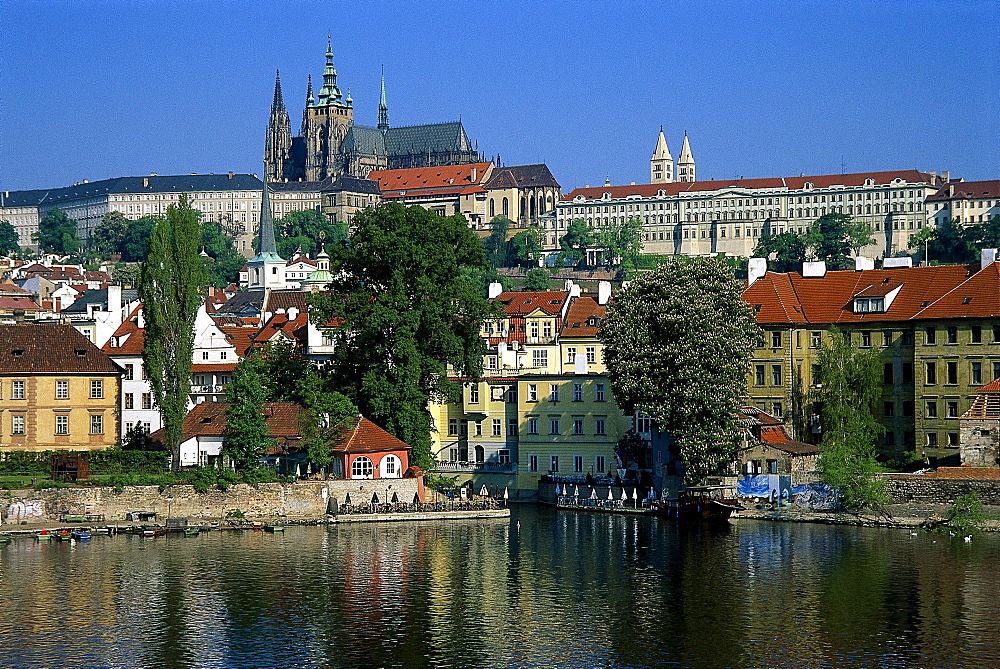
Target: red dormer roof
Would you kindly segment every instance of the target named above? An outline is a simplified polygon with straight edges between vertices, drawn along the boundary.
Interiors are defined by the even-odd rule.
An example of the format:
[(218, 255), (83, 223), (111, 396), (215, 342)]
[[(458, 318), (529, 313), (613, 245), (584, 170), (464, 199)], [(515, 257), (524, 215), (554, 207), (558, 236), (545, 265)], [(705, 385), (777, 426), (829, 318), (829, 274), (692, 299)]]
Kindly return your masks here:
[(945, 184), (935, 193), (927, 197), (925, 201), (946, 201), (956, 199), (967, 199), (1000, 198), (1000, 180), (986, 180), (987, 181), (951, 182)]
[(564, 303), (569, 294), (564, 291), (544, 291), (542, 292), (503, 292), (494, 299), (499, 301), (503, 304), (504, 312), (507, 316), (524, 316), (540, 308), (551, 316), (560, 314)]
[(138, 356), (142, 354), (144, 347), (144, 329), (140, 329), (138, 325), (138, 316), (142, 309), (141, 303), (133, 310), (122, 324), (116, 330), (102, 348), (103, 353), (114, 356)]
[(308, 315), (302, 312), (297, 315), (295, 319), (289, 320), (287, 313), (274, 314), (252, 338), (252, 345), (262, 345), (274, 338), (277, 333), (281, 332), (293, 341), (297, 346), (302, 347), (307, 344), (307, 337)]
[(573, 298), (562, 324), (561, 337), (580, 337), (593, 338), (597, 336), (600, 330), (600, 324), (604, 317), (606, 310), (605, 306), (599, 305), (594, 298), (587, 296)]

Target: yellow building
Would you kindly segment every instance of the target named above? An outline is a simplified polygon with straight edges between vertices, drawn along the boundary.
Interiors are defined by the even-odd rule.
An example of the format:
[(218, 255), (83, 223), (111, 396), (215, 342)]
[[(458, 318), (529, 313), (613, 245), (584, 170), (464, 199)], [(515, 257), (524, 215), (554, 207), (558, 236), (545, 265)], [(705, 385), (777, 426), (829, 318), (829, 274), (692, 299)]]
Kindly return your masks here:
[(0, 451), (85, 450), (105, 449), (117, 444), (119, 431), (117, 411), (122, 371), (110, 358), (71, 326), (54, 324), (26, 324), (0, 327)]

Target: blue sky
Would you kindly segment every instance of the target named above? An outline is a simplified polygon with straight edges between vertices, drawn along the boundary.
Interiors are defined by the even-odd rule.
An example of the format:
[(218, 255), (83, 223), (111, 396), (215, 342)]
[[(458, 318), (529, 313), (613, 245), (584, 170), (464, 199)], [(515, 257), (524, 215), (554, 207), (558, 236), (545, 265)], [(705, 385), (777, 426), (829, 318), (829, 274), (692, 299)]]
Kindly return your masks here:
[(332, 34), (339, 85), (352, 91), (356, 123), (376, 124), (380, 65), (385, 65), (391, 124), (402, 125), (460, 119), (488, 157), (499, 153), (506, 164), (546, 162), (566, 191), (585, 184), (648, 182), (648, 163), (661, 123), (675, 159), (687, 129), (701, 179), (909, 169), (947, 170), (968, 180), (1000, 177), (1000, 2), (602, 2), (481, 2), (419, 3), (379, 2), (57, 2), (6, 0), (0, 4), (0, 190), (41, 188), (125, 175), (259, 171), (276, 67), (281, 70), (285, 101), (297, 132), (308, 74), (321, 79), (327, 33)]

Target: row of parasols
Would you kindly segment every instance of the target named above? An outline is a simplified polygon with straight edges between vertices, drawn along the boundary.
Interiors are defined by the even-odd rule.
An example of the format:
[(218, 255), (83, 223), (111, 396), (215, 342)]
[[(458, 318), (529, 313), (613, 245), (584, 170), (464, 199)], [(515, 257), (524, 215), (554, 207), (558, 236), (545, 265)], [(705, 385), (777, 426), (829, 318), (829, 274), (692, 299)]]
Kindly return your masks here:
[(579, 499), (625, 503), (629, 498), (637, 504), (639, 499), (652, 500), (656, 499), (655, 491), (651, 488), (646, 495), (640, 495), (638, 487), (633, 488), (630, 497), (625, 487), (621, 488), (621, 498), (616, 498), (613, 487), (609, 486), (607, 496), (599, 495), (596, 488), (590, 486), (590, 494), (586, 497), (581, 495), (580, 485), (571, 486), (567, 484), (556, 484), (556, 493), (557, 501), (561, 503), (579, 503)]

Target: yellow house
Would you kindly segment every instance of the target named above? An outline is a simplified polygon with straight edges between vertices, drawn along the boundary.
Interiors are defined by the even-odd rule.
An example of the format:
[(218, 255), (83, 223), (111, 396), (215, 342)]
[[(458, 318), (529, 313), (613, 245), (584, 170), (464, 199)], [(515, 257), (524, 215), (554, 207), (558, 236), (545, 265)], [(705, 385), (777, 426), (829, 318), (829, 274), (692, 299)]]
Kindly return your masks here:
[(71, 326), (56, 324), (25, 324), (0, 327), (0, 451), (85, 450), (103, 449), (116, 445), (119, 432), (118, 415), (121, 369), (103, 352)]

